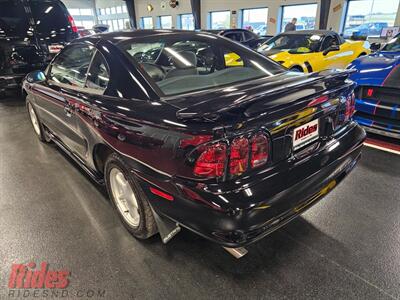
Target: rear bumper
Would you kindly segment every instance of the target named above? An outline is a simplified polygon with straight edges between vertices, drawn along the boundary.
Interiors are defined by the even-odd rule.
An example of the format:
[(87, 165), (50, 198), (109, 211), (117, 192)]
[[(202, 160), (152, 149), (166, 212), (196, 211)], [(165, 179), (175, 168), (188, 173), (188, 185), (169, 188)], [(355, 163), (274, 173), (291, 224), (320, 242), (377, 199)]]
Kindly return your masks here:
[(271, 169), (254, 176), (255, 184), (237, 191), (226, 192), (219, 194), (211, 193), (189, 185), (185, 185), (181, 182), (174, 182), (177, 191), (184, 189), (191, 189), (198, 196), (189, 198), (188, 194), (178, 192), (174, 195), (174, 201), (165, 201), (149, 192), (149, 183), (142, 182), (143, 188), (153, 207), (159, 214), (167, 217), (202, 236), (226, 247), (238, 247), (252, 243), (264, 237), (290, 221), (316, 203), (343, 180), (349, 172), (353, 169), (360, 157), (362, 145), (366, 135), (364, 130), (353, 121), (331, 140), (320, 144), (318, 150), (312, 154), (301, 159), (290, 158)]

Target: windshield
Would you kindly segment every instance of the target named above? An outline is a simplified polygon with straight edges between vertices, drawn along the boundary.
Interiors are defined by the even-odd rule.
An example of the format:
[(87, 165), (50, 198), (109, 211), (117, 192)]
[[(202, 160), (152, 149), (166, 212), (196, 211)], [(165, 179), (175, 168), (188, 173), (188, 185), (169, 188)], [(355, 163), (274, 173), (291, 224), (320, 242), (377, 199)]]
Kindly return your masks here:
[(221, 87), (229, 84), (242, 82), (258, 78), (271, 76), (284, 72), (283, 68), (276, 63), (240, 45), (215, 36), (202, 33), (196, 34), (187, 34), (182, 33), (178, 34), (134, 39), (121, 42), (118, 46), (134, 60), (146, 73), (152, 79), (154, 84), (166, 95), (173, 95), (211, 88)]
[(0, 0), (0, 36), (15, 37), (26, 37), (29, 27), (29, 21), (25, 12), (24, 7), (20, 1), (10, 0)]
[(269, 40), (258, 48), (258, 52), (264, 53), (273, 50), (288, 50), (292, 53), (309, 53), (318, 51), (323, 37), (319, 35), (315, 35), (309, 34), (310, 35), (298, 34), (281, 34)]
[(384, 51), (399, 52), (400, 52), (400, 34), (399, 34), (385, 45), (382, 50)]

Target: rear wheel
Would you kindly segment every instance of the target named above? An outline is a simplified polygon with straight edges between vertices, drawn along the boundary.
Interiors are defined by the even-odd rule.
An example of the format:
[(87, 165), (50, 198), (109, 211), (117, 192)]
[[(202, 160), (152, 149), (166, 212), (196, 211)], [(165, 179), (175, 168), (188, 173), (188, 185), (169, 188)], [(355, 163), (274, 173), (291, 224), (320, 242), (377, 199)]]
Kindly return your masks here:
[(141, 188), (135, 179), (125, 167), (119, 156), (114, 153), (107, 158), (105, 169), (105, 177), (108, 194), (112, 201), (124, 226), (126, 227), (131, 234), (140, 239), (146, 239), (157, 233), (157, 228), (151, 208), (146, 197)]
[(50, 138), (47, 135), (41, 122), (33, 105), (30, 101), (27, 101), (27, 108), (30, 119), (33, 129), (40, 141), (45, 142), (50, 142)]

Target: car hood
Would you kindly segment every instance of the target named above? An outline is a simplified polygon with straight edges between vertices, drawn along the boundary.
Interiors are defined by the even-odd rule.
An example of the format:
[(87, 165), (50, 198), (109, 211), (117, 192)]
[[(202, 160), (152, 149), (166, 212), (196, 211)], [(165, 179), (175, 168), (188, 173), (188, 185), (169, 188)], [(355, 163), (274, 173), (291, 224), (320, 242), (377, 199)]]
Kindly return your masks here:
[(357, 59), (352, 63), (350, 64), (348, 68), (357, 70), (357, 72), (352, 74), (351, 79), (355, 81), (360, 85), (374, 85), (379, 86), (384, 84), (397, 87), (395, 83), (395, 79), (398, 74), (396, 74), (395, 69), (397, 69), (400, 62), (400, 52), (388, 52), (380, 51), (371, 55), (362, 57)]
[(261, 50), (258, 52), (264, 55), (269, 57), (276, 54), (284, 52), (286, 52), (290, 49), (271, 49), (273, 50), (263, 51)]

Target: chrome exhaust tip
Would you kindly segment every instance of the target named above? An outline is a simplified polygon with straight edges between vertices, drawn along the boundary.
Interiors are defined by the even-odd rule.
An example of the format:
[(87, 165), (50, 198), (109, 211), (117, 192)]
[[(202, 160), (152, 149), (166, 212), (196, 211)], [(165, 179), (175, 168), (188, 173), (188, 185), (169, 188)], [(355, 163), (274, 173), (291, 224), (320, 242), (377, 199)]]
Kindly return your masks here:
[(248, 252), (249, 251), (245, 248), (244, 247), (234, 248), (223, 247), (224, 249), (237, 259), (239, 259), (246, 255)]

